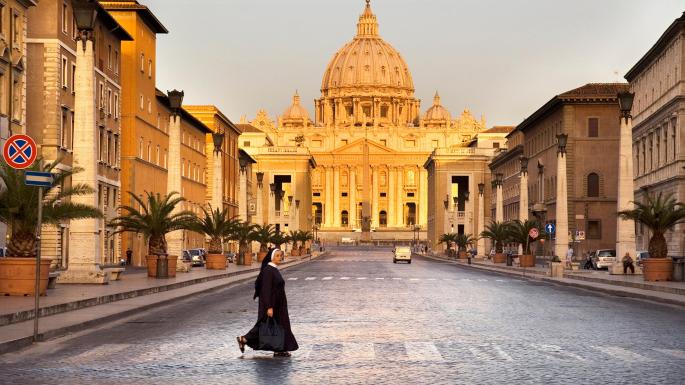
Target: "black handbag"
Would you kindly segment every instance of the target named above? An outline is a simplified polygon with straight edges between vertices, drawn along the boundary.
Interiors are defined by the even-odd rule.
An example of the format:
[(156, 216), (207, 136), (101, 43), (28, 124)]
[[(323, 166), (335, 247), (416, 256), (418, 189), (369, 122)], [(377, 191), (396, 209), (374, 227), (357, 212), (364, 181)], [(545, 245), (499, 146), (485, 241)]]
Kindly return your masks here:
[(283, 351), (285, 335), (284, 328), (277, 323), (273, 317), (268, 317), (259, 324), (259, 339), (258, 350), (263, 350), (279, 352)]

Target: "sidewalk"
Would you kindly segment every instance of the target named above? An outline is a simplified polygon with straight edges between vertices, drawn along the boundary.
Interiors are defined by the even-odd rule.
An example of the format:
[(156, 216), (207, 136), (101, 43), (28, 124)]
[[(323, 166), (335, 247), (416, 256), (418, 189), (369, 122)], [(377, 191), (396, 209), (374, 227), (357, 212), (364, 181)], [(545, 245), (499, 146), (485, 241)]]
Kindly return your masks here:
[(685, 282), (644, 282), (642, 275), (612, 275), (605, 271), (566, 270), (563, 278), (556, 278), (550, 277), (550, 268), (539, 264), (532, 268), (523, 268), (516, 266), (507, 266), (503, 264), (495, 264), (489, 260), (479, 259), (473, 259), (470, 265), (465, 261), (450, 259), (440, 255), (427, 255), (415, 253), (420, 256), (443, 261), (448, 261), (461, 266), (521, 277), (597, 291), (618, 296), (645, 299), (661, 303), (685, 306)]
[[(238, 266), (230, 263), (228, 270), (219, 271), (194, 268), (190, 273), (178, 273), (176, 278), (164, 279), (147, 278), (146, 270), (138, 269), (130, 269), (117, 281), (111, 282), (107, 285), (94, 285), (58, 284), (57, 288), (48, 291), (48, 295), (40, 298), (40, 316), (39, 339), (44, 340), (120, 318), (154, 307), (162, 305), (204, 292), (218, 289), (252, 279), (258, 275), (260, 265), (255, 263), (251, 266)], [(34, 297), (0, 297), (0, 354), (30, 345), (33, 333)], [(315, 253), (310, 257), (288, 257), (280, 268), (285, 269), (315, 259), (324, 254)]]

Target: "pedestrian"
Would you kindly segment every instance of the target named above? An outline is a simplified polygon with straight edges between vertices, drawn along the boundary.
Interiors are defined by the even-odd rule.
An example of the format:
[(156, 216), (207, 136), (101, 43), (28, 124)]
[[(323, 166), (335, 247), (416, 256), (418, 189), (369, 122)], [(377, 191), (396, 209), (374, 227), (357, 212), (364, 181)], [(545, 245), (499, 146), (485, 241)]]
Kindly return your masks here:
[(566, 263), (568, 268), (571, 268), (571, 265), (573, 261), (573, 252), (574, 254), (573, 248), (569, 246), (567, 250), (566, 257)]
[(132, 252), (131, 248), (127, 248), (126, 253), (126, 263), (127, 265), (131, 265), (132, 261)]
[(258, 316), (256, 324), (246, 335), (237, 337), (240, 350), (244, 353), (245, 344), (255, 350), (259, 349), (259, 327), (261, 322), (269, 318), (273, 318), (283, 329), (285, 334), (283, 351), (274, 352), (274, 357), (291, 357), (290, 352), (298, 349), (298, 344), (291, 330), (285, 291), (285, 282), (278, 269), (278, 264), (282, 262), (283, 252), (279, 249), (271, 249), (263, 261), (260, 272), (255, 282), (255, 292), (253, 298), (259, 298)]
[(626, 253), (622, 259), (623, 265), (623, 273), (627, 275), (627, 270), (630, 269), (632, 275), (633, 274), (635, 273), (635, 269), (632, 257), (630, 256), (629, 252), (626, 252)]

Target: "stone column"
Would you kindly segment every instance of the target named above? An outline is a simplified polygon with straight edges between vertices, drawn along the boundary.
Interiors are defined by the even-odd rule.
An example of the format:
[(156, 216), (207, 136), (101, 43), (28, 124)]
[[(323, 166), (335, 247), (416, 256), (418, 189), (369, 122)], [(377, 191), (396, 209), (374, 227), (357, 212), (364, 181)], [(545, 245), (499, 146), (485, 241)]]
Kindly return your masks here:
[[(211, 203), (213, 208), (217, 208), (222, 209), (223, 207), (223, 163), (223, 157), (224, 151), (214, 152), (213, 154), (213, 172), (214, 182), (212, 187), (212, 198)], [(246, 215), (245, 219), (248, 217)]]
[(329, 228), (333, 226), (333, 205), (332, 201), (333, 195), (333, 171), (331, 167), (327, 166), (325, 168), (325, 212), (324, 225)]
[(256, 207), (256, 214), (254, 220), (256, 224), (263, 225), (264, 223), (264, 218), (263, 209), (264, 211), (263, 202), (263, 197), (264, 191), (263, 186), (263, 182), (261, 183), (258, 182), (257, 186)]
[(403, 208), (404, 189), (403, 187), (404, 179), (403, 180), (404, 173), (404, 168), (400, 166), (397, 170), (396, 193), (395, 205), (396, 215), (396, 224), (399, 228), (404, 226)]
[(349, 212), (348, 219), (349, 217), (350, 228), (355, 229), (357, 228), (357, 216), (356, 193), (356, 183), (356, 168), (351, 166), (349, 173), (349, 209), (348, 207)]
[[(181, 118), (180, 114), (175, 112), (171, 114), (168, 127), (169, 141), (167, 180), (167, 193), (175, 192), (182, 195), (182, 184), (181, 167), (184, 167), (181, 163)], [(169, 256), (176, 256), (180, 259), (182, 257), (183, 243), (183, 230), (178, 230), (167, 234), (167, 251)], [(186, 271), (187, 267), (180, 260), (177, 264), (179, 271)], [(183, 209), (180, 205), (177, 205), (172, 213), (177, 213)], [(215, 176), (216, 174), (216, 169), (212, 169)], [(212, 184), (217, 184), (214, 180)]]
[(379, 185), (378, 170), (376, 166), (372, 166), (372, 197), (371, 201), (372, 205), (372, 227), (379, 227), (379, 204), (378, 200), (379, 196)]
[[(503, 182), (501, 178), (496, 182), (496, 222), (504, 222), (503, 201)], [(500, 175), (502, 174), (497, 174)]]
[[(522, 156), (520, 159), (521, 166), (520, 175), (519, 198), (520, 196), (519, 205), (519, 220), (525, 223), (528, 219), (528, 204), (529, 204), (527, 184), (528, 184), (528, 176), (527, 165), (528, 159)], [(518, 253), (520, 256), (523, 252), (523, 245), (518, 245)]]
[(335, 166), (333, 170), (333, 227), (341, 227), (340, 200), (340, 166)]
[[(75, 203), (99, 207), (98, 196), (97, 165), (98, 151), (97, 140), (98, 130), (95, 119), (96, 110), (95, 101), (94, 48), (92, 38), (92, 33), (84, 32), (77, 41), (76, 54), (75, 104), (73, 150), (73, 167), (83, 167), (83, 171), (72, 176), (72, 184), (85, 184), (93, 188), (94, 192), (88, 194), (73, 196), (70, 200)], [(67, 271), (60, 275), (59, 282), (74, 283), (95, 283), (100, 284), (108, 282), (108, 277), (101, 268), (102, 260), (101, 238), (102, 234), (100, 228), (101, 219), (88, 219), (70, 220), (69, 253), (69, 262)]]
[(478, 255), (482, 256), (487, 255), (487, 251), (485, 248), (485, 239), (480, 237), (480, 235), (484, 230), (485, 213), (484, 200), (484, 189), (485, 185), (481, 182), (478, 186), (479, 190), (478, 195), (478, 213), (477, 228), (477, 232), (476, 236), (478, 237), (477, 246)]
[(427, 172), (422, 166), (419, 171), (419, 182), (418, 207), (418, 214), (417, 223), (424, 227), (427, 226), (428, 216), (428, 187), (427, 189), (428, 179)]
[[(620, 119), (619, 160), (618, 180), (617, 203), (617, 211), (630, 210), (634, 208), (634, 190), (633, 167), (632, 144), (632, 118), (627, 110)], [(612, 266), (610, 270), (610, 274), (623, 274), (622, 258), (628, 252), (636, 262), (635, 225), (634, 220), (625, 220), (618, 217), (616, 227), (616, 261)], [(640, 273), (641, 271), (635, 263), (635, 272)]]
[[(567, 159), (565, 145), (560, 144), (557, 154), (557, 177), (556, 200), (556, 208), (555, 212), (556, 222), (556, 229), (555, 254), (563, 261), (565, 260), (567, 251), (569, 246), (568, 225), (568, 208), (567, 179), (566, 165)], [(564, 139), (559, 141), (565, 142), (566, 134), (559, 134), (558, 138), (564, 136)]]
[(389, 182), (387, 195), (388, 193), (388, 227), (397, 227), (396, 203), (397, 199), (398, 199), (397, 194), (396, 184), (397, 172), (395, 167), (388, 167), (388, 176)]
[(241, 221), (247, 221), (249, 217), (248, 211), (247, 184), (247, 168), (242, 168), (239, 172), (239, 197), (238, 195), (239, 217)]

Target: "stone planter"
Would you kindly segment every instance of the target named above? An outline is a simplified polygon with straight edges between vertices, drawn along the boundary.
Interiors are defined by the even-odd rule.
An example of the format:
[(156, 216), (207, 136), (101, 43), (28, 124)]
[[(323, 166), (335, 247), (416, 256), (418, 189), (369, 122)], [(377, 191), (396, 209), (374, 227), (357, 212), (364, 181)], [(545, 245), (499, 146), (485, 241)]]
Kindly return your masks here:
[(503, 253), (496, 253), (493, 257), (493, 263), (506, 263), (506, 255)]
[[(0, 258), (0, 295), (35, 296), (35, 274), (36, 266), (35, 257), (31, 258)], [(50, 259), (41, 259), (40, 266), (40, 286), (39, 284), (40, 296), (45, 295), (48, 284), (49, 275)]]
[(209, 270), (225, 270), (227, 267), (227, 261), (226, 257), (222, 254), (217, 254), (209, 253), (206, 259), (206, 263), (205, 267)]
[(299, 249), (293, 248), (291, 251), (291, 256), (298, 256), (300, 255), (300, 251)]
[(458, 254), (458, 258), (461, 259), (467, 259), (468, 257), (468, 253), (465, 251), (459, 251)]
[(168, 263), (168, 267), (167, 272), (168, 278), (172, 278), (176, 277), (178, 258), (177, 256), (169, 255), (168, 257), (167, 255)]
[(535, 267), (535, 264), (536, 260), (534, 255), (520, 255), (519, 258), (519, 266), (522, 267)]
[(647, 258), (642, 261), (643, 275), (645, 281), (671, 281), (673, 272), (673, 261), (669, 258)]
[(565, 263), (559, 262), (551, 262), (550, 265), (550, 276), (553, 278), (563, 278), (563, 276), (565, 268)]
[(268, 253), (267, 251), (261, 251), (257, 253), (257, 260), (260, 264), (262, 262)]
[(246, 252), (244, 255), (244, 262), (243, 264), (248, 266), (252, 265), (253, 253), (249, 252)]
[[(148, 255), (146, 257), (148, 277), (157, 278), (157, 263), (160, 257), (156, 255)], [(167, 277), (172, 278), (176, 277), (178, 258), (177, 256), (167, 256), (166, 259), (168, 260), (167, 273)]]

